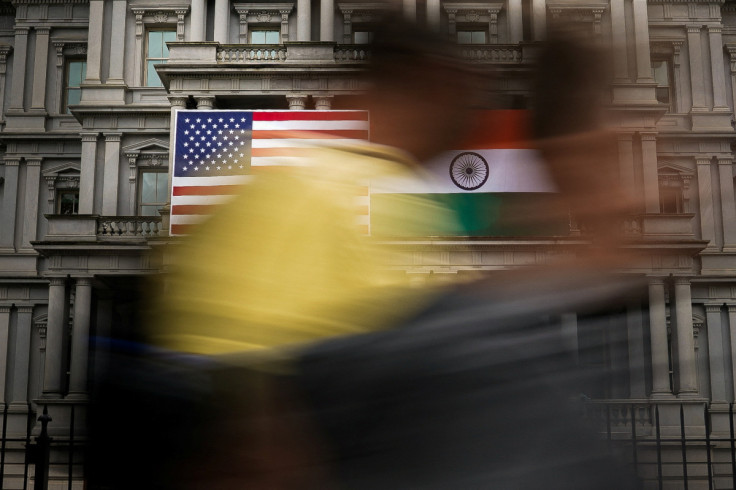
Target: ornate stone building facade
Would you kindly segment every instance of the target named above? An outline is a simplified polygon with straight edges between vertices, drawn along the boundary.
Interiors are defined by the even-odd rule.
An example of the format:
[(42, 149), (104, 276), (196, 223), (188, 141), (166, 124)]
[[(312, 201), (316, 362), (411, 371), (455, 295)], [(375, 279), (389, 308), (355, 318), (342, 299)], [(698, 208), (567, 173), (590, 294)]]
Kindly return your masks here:
[[(180, 109), (236, 108), (347, 109), (363, 88), (360, 73), (369, 53), (368, 41), (382, 3), (324, 0), (249, 3), (225, 0), (17, 0), (0, 3), (0, 401), (7, 404), (6, 436), (24, 437), (28, 415), (46, 404), (53, 418), (50, 431), (61, 440), (67, 437), (72, 413), (81, 427), (90, 373), (100, 361), (89, 356), (88, 335), (102, 336), (129, 323), (137, 278), (161, 271), (162, 264), (150, 258), (169, 241), (158, 210), (166, 204), (172, 115)], [(600, 396), (644, 407), (684, 402), (700, 407), (707, 401), (718, 431), (728, 427), (725, 411), (736, 395), (736, 202), (734, 190), (734, 101), (736, 97), (736, 3), (713, 0), (510, 0), (472, 2), (449, 0), (403, 0), (403, 14), (459, 41), (458, 57), (500, 73), (493, 90), (522, 107), (530, 95), (530, 68), (549, 24), (559, 19), (581, 23), (596, 42), (625, 47), (614, 51), (610, 114), (617, 127), (622, 180), (630, 191), (644, 197), (645, 207), (627, 221), (626, 231), (641, 260), (623, 272), (649, 277), (649, 304), (632, 304), (620, 329), (628, 347), (625, 356), (607, 358), (630, 367), (624, 385), (604, 390)], [(396, 266), (414, 277), (496, 270), (538, 264), (586, 245), (586, 235), (573, 225), (569, 236), (527, 239), (492, 237), (470, 241), (431, 239), (396, 243)], [(23, 464), (6, 467), (3, 488), (18, 488)], [(564, 321), (575, 328), (573, 312)]]

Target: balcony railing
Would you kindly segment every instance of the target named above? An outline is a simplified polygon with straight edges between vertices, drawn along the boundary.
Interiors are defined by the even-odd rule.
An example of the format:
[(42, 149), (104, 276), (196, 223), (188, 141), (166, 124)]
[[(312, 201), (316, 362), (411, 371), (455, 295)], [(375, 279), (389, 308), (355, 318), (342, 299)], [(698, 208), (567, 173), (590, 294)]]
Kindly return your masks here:
[(48, 222), (48, 230), (44, 240), (52, 242), (88, 242), (111, 241), (145, 241), (150, 238), (164, 236), (167, 230), (163, 229), (161, 216), (110, 216), (88, 215), (46, 215)]
[(120, 216), (116, 217), (98, 217), (96, 221), (97, 223), (97, 236), (101, 238), (120, 238), (141, 237), (148, 238), (162, 235), (161, 217), (147, 216)]

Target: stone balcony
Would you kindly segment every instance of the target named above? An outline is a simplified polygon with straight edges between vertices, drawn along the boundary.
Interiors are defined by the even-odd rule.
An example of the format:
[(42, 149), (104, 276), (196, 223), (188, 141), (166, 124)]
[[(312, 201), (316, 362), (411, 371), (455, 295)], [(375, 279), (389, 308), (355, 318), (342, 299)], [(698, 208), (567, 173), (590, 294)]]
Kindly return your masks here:
[(119, 242), (123, 241), (144, 242), (151, 238), (164, 236), (166, 231), (162, 229), (162, 217), (146, 216), (117, 216), (113, 217), (94, 215), (46, 215), (48, 222), (48, 230), (44, 239), (45, 242)]

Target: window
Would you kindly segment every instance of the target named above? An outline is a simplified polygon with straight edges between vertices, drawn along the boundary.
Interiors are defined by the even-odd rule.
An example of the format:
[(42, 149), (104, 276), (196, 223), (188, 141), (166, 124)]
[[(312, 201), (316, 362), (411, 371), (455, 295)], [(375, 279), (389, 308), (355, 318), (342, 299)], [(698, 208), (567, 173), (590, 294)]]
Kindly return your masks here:
[(145, 85), (151, 87), (161, 87), (162, 83), (154, 68), (154, 64), (166, 63), (169, 56), (169, 51), (166, 42), (171, 42), (176, 41), (176, 31), (172, 30), (149, 30), (147, 37), (145, 68), (145, 72), (146, 76)]
[(67, 190), (59, 190), (56, 194), (56, 213), (63, 215), (73, 215), (78, 214), (79, 198), (79, 189), (69, 189)]
[(369, 31), (361, 30), (357, 30), (359, 31), (354, 31), (353, 36), (353, 44), (370, 44), (373, 39), (373, 32)]
[(255, 29), (250, 31), (250, 44), (280, 44), (280, 30)]
[(660, 212), (666, 214), (675, 214), (683, 212), (682, 197), (682, 191), (680, 187), (660, 187), (659, 191), (660, 203)]
[(457, 40), (458, 44), (486, 44), (487, 40), (486, 31), (482, 30), (457, 30)]
[(168, 196), (168, 174), (166, 170), (144, 170), (140, 171), (139, 188), (138, 214), (141, 216), (158, 216), (158, 210), (166, 204)]
[(668, 60), (653, 60), (651, 63), (654, 79), (657, 85), (656, 90), (656, 97), (659, 102), (670, 105), (671, 101), (670, 64)]
[(79, 104), (81, 99), (81, 84), (86, 76), (86, 61), (80, 60), (69, 60), (66, 65), (64, 100), (64, 107), (66, 112), (70, 113), (68, 106)]

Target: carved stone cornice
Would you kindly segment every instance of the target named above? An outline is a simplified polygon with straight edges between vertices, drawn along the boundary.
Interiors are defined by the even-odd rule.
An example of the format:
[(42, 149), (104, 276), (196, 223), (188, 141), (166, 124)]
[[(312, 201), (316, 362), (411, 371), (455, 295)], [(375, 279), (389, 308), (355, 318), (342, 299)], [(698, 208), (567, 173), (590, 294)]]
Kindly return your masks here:
[(726, 0), (647, 0), (647, 4), (710, 4), (723, 5)]

